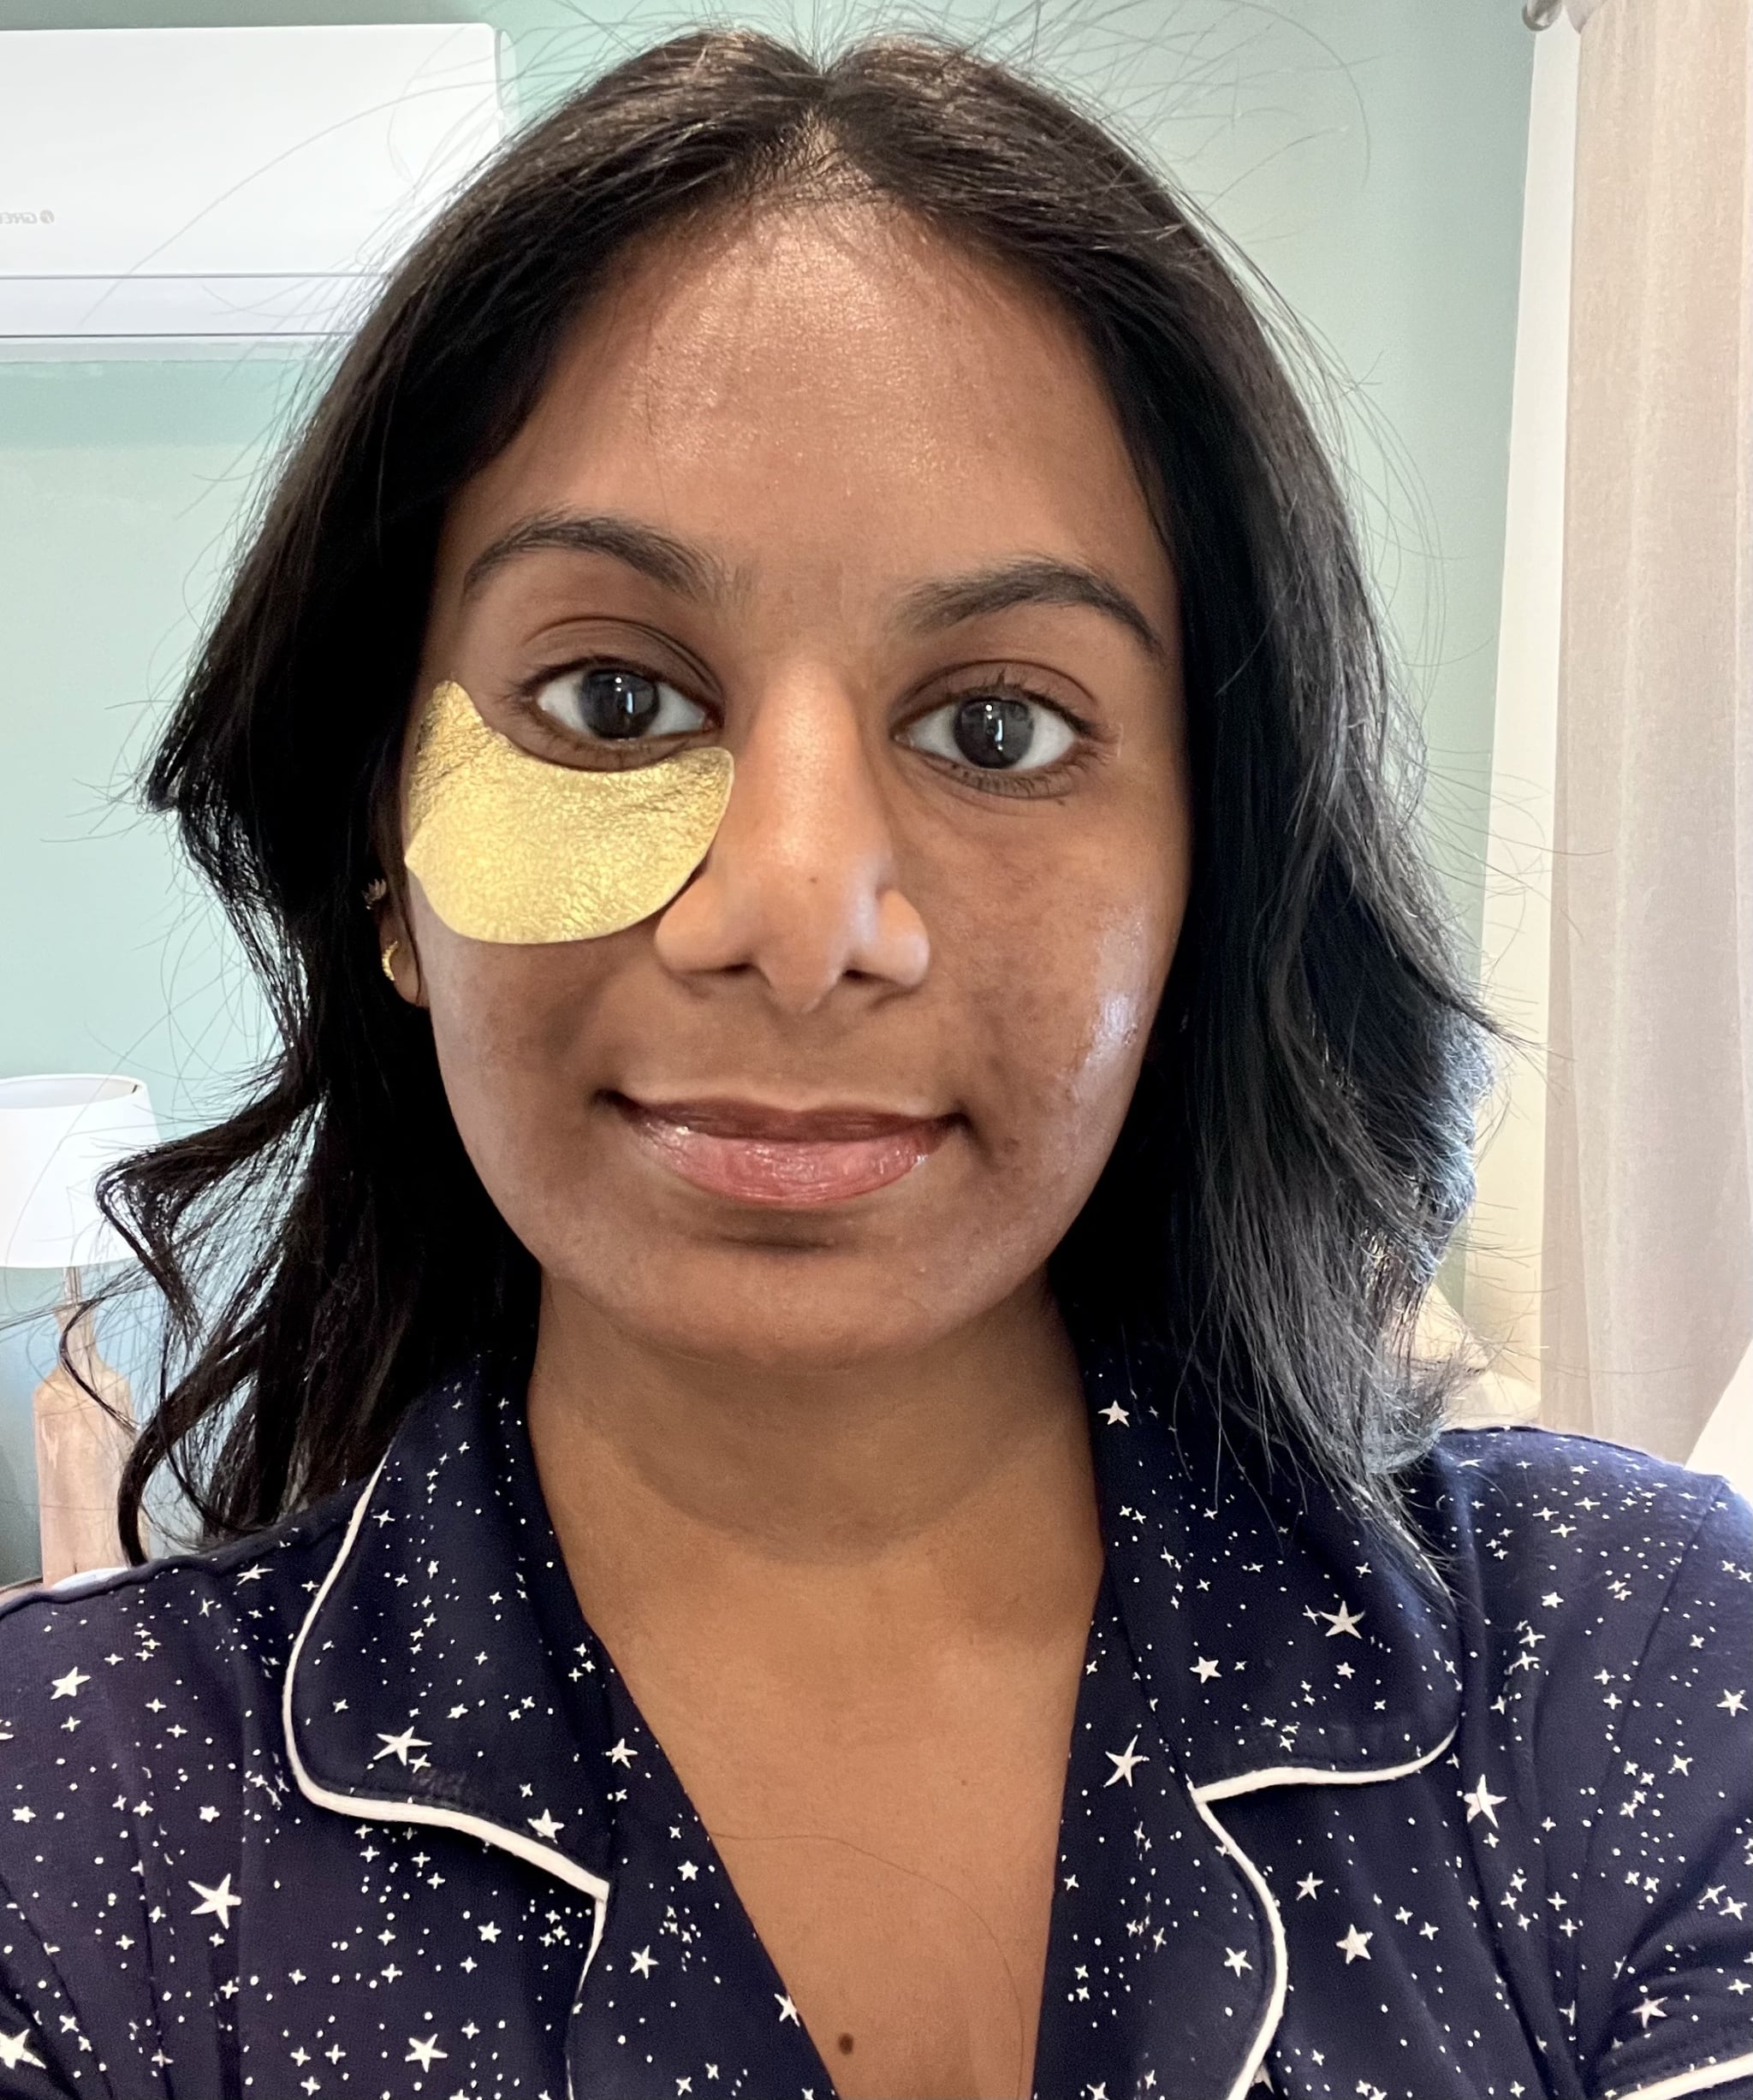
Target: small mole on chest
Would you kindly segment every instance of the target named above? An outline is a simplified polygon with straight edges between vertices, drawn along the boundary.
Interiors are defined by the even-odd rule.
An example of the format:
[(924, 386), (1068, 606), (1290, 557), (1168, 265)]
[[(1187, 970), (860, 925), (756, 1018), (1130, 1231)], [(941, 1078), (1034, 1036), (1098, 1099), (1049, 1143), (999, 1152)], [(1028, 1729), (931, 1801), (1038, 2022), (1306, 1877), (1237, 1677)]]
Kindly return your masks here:
[(841, 2054), (850, 2054), (853, 2051), (854, 2043), (853, 2036), (848, 2033), (841, 2033), (838, 2038), (837, 2046)]

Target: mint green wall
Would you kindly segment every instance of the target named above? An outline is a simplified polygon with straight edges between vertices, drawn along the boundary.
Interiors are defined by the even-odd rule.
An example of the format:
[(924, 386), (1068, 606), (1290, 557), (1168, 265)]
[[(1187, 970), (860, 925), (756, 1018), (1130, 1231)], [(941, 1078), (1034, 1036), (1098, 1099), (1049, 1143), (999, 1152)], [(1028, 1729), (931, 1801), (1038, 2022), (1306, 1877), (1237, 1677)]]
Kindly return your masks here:
[[(745, 6), (733, 15), (634, 0), (585, 21), (574, 0), (0, 0), (0, 28), (488, 18), (508, 33), (526, 116), (624, 53), (691, 21), (739, 20), (832, 47), (853, 34), (949, 21), (1092, 99), (1205, 208), (1311, 329), (1340, 377), (1341, 442), (1430, 749), (1426, 827), (1467, 927), (1477, 929), (1486, 812), (1524, 157), (1533, 40), (1513, 0), (1140, 0), (1132, 6), (1049, 5), (1001, 33), (983, 10)], [(0, 365), (0, 1073), (119, 1069), (146, 1079), (164, 1122), (181, 1125), (221, 1103), (258, 1041), (259, 1013), (229, 935), (179, 869), (160, 826), (116, 799), (175, 689), (264, 466), (307, 378), (295, 361), (252, 354), (219, 360)], [(33, 1568), (28, 1391), (50, 1345), (42, 1323), (0, 1334), (0, 1582)], [(52, 1278), (21, 1273), (0, 1280), (0, 1313), (45, 1302)], [(117, 1329), (110, 1353), (137, 1358), (140, 1336)]]

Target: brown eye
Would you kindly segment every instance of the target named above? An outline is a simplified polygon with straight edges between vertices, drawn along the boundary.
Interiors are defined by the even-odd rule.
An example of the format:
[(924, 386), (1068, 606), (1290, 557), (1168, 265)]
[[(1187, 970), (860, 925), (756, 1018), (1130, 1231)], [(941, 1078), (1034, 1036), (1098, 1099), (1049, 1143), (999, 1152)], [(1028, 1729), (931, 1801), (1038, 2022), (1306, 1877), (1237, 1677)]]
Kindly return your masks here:
[(693, 733), (707, 724), (704, 710), (664, 681), (632, 667), (596, 664), (575, 667), (546, 682), (534, 696), (537, 708), (570, 733), (592, 740), (622, 741)]
[(983, 767), (1015, 767), (1027, 756), (1036, 733), (1029, 704), (1013, 697), (971, 698), (961, 703), (952, 719), (951, 733), (959, 750), (972, 762)]
[(982, 771), (1037, 771), (1062, 757), (1076, 741), (1076, 730), (1064, 715), (1046, 703), (1013, 693), (989, 692), (971, 695), (933, 710), (913, 724), (905, 739), (915, 748)]

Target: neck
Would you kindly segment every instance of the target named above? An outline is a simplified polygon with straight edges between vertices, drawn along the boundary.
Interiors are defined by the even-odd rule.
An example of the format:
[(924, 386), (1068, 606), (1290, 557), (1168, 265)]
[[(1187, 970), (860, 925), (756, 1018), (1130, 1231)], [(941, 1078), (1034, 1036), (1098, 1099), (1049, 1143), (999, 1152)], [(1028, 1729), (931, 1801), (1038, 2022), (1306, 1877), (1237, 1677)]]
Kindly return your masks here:
[(827, 1640), (843, 1636), (849, 1620), (891, 1619), (914, 1640), (939, 1628), (950, 1638), (984, 1627), (999, 1637), (1086, 1616), (1102, 1555), (1084, 1395), (1070, 1336), (1039, 1279), (975, 1323), (912, 1355), (816, 1371), (704, 1362), (651, 1350), (608, 1324), (574, 1296), (545, 1288), (529, 1394), (530, 1431), (543, 1492), (587, 1618), (606, 1637), (609, 1624), (744, 1627), (779, 1613), (793, 1639), (817, 1622)]

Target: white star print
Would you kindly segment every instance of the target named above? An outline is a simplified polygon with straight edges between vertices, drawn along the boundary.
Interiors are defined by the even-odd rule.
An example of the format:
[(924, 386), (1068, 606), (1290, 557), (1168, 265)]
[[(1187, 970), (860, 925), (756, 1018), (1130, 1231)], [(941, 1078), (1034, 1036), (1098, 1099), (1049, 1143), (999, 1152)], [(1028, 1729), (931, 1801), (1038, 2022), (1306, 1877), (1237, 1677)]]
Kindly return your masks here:
[(385, 1757), (394, 1755), (403, 1766), (408, 1765), (410, 1750), (430, 1747), (430, 1744), (415, 1735), (413, 1726), (398, 1735), (378, 1732), (378, 1739), (383, 1747), (374, 1754), (369, 1762), (374, 1763)]
[(196, 1916), (209, 1914), (217, 1917), (222, 1931), (229, 1927), (231, 1910), (240, 1906), (242, 1899), (230, 1890), (230, 1876), (228, 1872), (216, 1886), (210, 1888), (191, 1879), (189, 1884), (202, 1899), (190, 1915)]
[(47, 2069), (45, 2061), (33, 2052), (29, 2046), (31, 2030), (27, 2025), (15, 2036), (0, 2035), (0, 2067), (10, 2068), (27, 2064), (39, 2068)]
[(1496, 1826), (1495, 1806), (1507, 1798), (1489, 1793), (1485, 1776), (1482, 1772), (1475, 1791), (1462, 1795), (1468, 1806), (1468, 1823), (1483, 1812), (1493, 1827)]
[(1104, 1753), (1117, 1769), (1103, 1784), (1109, 1787), (1123, 1778), (1130, 1787), (1132, 1782), (1132, 1772), (1137, 1765), (1150, 1760), (1144, 1753), (1134, 1753), (1138, 1735), (1135, 1732), (1123, 1753)]
[(75, 1697), (80, 1687), (91, 1680), (75, 1666), (62, 1676), (53, 1680), (51, 1697), (55, 1699)]
[[(1157, 1441), (1159, 1411), (1141, 1386), (1094, 1424), (1113, 1586), (1097, 1599), (1072, 1731), (1066, 1812), (1048, 1870), (1059, 1909), (1044, 2014), (1049, 2044), (1089, 2091), (1101, 2061), (1117, 2070), (1131, 2011), (1212, 1949), (1235, 1988), (1208, 1967), (1194, 2008), (1208, 2030), (1244, 2026), (1245, 2001), (1273, 1983), (1226, 1943), (1261, 1921), (1243, 1890), (1202, 1874), (1186, 1786), (1209, 1769), (1282, 1781), (1286, 1767), (1352, 1767), (1359, 1726), (1372, 1723), (1377, 1775), (1406, 1767), (1393, 1794), (1324, 1789), (1304, 1821), (1262, 1816), (1257, 1871), (1278, 1900), (1317, 1900), (1328, 1880), (1306, 1869), (1325, 1856), (1340, 1878), (1305, 1950), (1317, 1972), (1320, 1942), (1341, 1909), (1364, 1903), (1401, 1929), (1377, 1982), (1359, 1997), (1358, 2032), (1348, 2032), (1343, 1990), (1292, 1992), (1275, 2038), (1273, 2069), (1254, 2051), (1256, 2100), (1298, 2061), (1313, 2095), (1335, 2065), (1327, 2100), (1426, 2093), (1439, 2085), (1444, 2042), (1466, 2041), (1485, 2086), (1512, 2100), (1530, 2051), (1512, 2008), (1489, 1987), (1466, 2000), (1436, 1988), (1471, 1966), (1455, 1953), (1494, 1930), (1536, 1953), (1547, 1934), (1566, 1939), (1572, 1989), (1584, 1997), (1609, 1981), (1632, 2000), (1641, 2024), (1731, 2055), (1718, 2035), (1735, 2017), (1729, 1996), (1753, 1996), (1753, 1966), (1727, 1967), (1740, 1859), (1711, 1839), (1730, 1749), (1748, 1740), (1707, 1718), (1749, 1717), (1753, 1682), (1708, 1690), (1735, 1653), (1720, 1605), (1745, 1578), (1715, 1575), (1720, 1553), (1745, 1558), (1744, 1511), (1679, 1488), (1655, 1461), (1584, 1443), (1471, 1433), (1437, 1448), (1429, 1464), (1452, 1491), (1456, 1518), (1442, 1534), (1483, 1580), (1483, 1639), (1453, 1643), (1396, 1577), (1376, 1583), (1357, 1530), (1322, 1533), (1309, 1556), (1245, 1482), (1178, 1475)], [(465, 1381), (448, 1379), (434, 1408), (443, 1419), (373, 1492), (399, 1511), (382, 1534), (375, 1524), (288, 1532), (286, 1552), (260, 1546), (242, 1605), (235, 1562), (38, 1606), (59, 1646), (23, 1638), (27, 1617), (0, 1618), (0, 1682), (16, 1717), (0, 1723), (4, 1808), (35, 1819), (13, 1824), (9, 1867), (57, 1848), (91, 1943), (49, 1953), (72, 1971), (82, 1956), (94, 1965), (92, 1987), (137, 1997), (190, 1864), (231, 1867), (213, 1886), (186, 1881), (200, 1907), (195, 1971), (170, 1979), (180, 2015), (236, 2031), (242, 2002), (268, 2002), (268, 2059), (297, 2070), (315, 2100), (365, 2082), (372, 2100), (395, 2059), (391, 2038), (410, 2012), (417, 2026), (477, 2009), (488, 2023), (459, 2025), (471, 2057), (456, 2084), (479, 2100), (497, 2083), (526, 2100), (566, 2100), (543, 2089), (533, 1991), (543, 2014), (564, 2018), (599, 1923), (581, 1871), (550, 1878), (519, 1871), (480, 1846), (480, 1824), (538, 1860), (627, 1805), (624, 1888), (639, 1889), (638, 1931), (670, 1934), (674, 1960), (616, 1932), (600, 1990), (619, 1999), (626, 2043), (614, 2028), (592, 2037), (580, 2093), (631, 2050), (654, 2097), (755, 2091), (760, 2071), (747, 2025), (716, 2029), (733, 1952), (725, 1927), (740, 1925), (722, 1859), (595, 1635), (547, 1640), (565, 1572), (553, 1539), (523, 1528), (533, 1507), (526, 1480), (508, 1501), (474, 1459), (464, 1462)], [(270, 1735), (239, 1734), (213, 1702), (261, 1704), (288, 1692), (276, 1668), (296, 1648), (290, 1693), (318, 1770), (384, 1761), (430, 1782), (435, 1812), (426, 1830), (368, 1814), (334, 1826), (306, 1800)], [(56, 2014), (0, 1992), (0, 2057), (43, 2044), (83, 2064), (75, 2032), (52, 2040)], [(1522, 1830), (1564, 1845), (1611, 1824), (1590, 1866), (1559, 1883), (1536, 1873)], [(251, 1839), (272, 1836), (286, 1873), (269, 1907), (252, 1895), (252, 1941), (237, 1892)], [(1542, 1823), (1518, 1782), (1518, 1817), (1500, 1830), (1484, 1759), (1538, 1767)], [(82, 1707), (84, 1669), (34, 1673), (82, 1645), (99, 1668), (111, 1658), (124, 1698)], [(404, 2043), (425, 2100), (443, 2100), (442, 2034), (411, 2032)], [(1140, 1791), (1135, 1776), (1173, 1715), (1196, 1725), (1185, 1773), (1178, 1751)], [(1165, 2100), (1148, 2041), (1110, 2100)], [(742, 1988), (775, 1995), (775, 2023), (803, 2027), (784, 1982), (738, 1969)], [(1323, 1671), (1306, 1630), (1351, 1636), (1370, 1657), (1337, 1649)], [(1609, 1694), (1619, 1721), (1596, 1760), (1572, 1758), (1566, 1736), (1600, 1742)], [(1368, 1963), (1374, 1934), (1348, 1918), (1341, 1964)], [(1347, 1567), (1378, 1594), (1365, 1613), (1343, 1597)], [(1479, 1840), (1453, 1844), (1453, 1811), (1485, 1819)], [(1701, 1910), (1685, 1868), (1724, 1872)], [(480, 1440), (528, 1472), (517, 1433)], [(1203, 1691), (1230, 1676), (1227, 1691), (1188, 1701), (1176, 1671)], [(515, 1432), (520, 1392), (489, 1403)], [(1672, 1949), (1663, 1968), (1631, 1958), (1646, 1946)], [(136, 1769), (158, 1775), (146, 1794), (117, 1776)], [(343, 1585), (333, 1564), (342, 1546), (360, 1555)], [(445, 1720), (436, 1744), (417, 1736), (419, 1717)], [(705, 2042), (718, 2038), (733, 2058), (704, 2066)], [(1579, 1495), (1598, 1486), (1602, 1498), (1586, 1527)], [(1101, 1439), (1100, 1427), (1138, 1425), (1138, 1439)], [(155, 2032), (139, 2003), (125, 2008), (146, 2040)], [(1548, 1634), (1535, 1631), (1544, 1573)], [(373, 1733), (382, 1720), (409, 1717), (400, 1734)], [(312, 1828), (333, 1842), (300, 1856)], [(1126, 1780), (1126, 1803), (1095, 1799)]]

